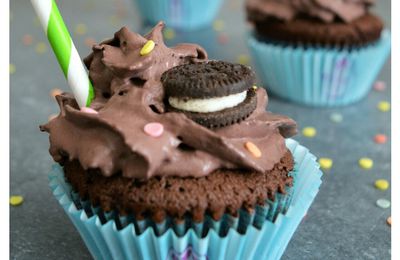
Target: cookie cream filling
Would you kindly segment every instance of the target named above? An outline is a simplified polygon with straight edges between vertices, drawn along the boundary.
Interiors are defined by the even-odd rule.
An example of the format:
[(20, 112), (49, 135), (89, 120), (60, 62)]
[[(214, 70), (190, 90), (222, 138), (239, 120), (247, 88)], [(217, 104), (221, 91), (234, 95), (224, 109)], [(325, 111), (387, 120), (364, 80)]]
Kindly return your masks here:
[(201, 113), (207, 113), (220, 111), (229, 108), (233, 107), (239, 104), (245, 100), (247, 95), (247, 91), (243, 91), (243, 92), (222, 97), (218, 97), (203, 99), (186, 99), (175, 97), (169, 97), (168, 101), (171, 106), (178, 109), (185, 111)]

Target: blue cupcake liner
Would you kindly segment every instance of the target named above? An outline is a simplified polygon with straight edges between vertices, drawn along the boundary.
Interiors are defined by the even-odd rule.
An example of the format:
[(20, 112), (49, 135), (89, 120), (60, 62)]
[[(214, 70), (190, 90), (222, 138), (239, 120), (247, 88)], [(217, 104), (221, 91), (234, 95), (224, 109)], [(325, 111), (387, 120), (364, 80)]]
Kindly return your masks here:
[(147, 220), (137, 221), (132, 216), (122, 217), (114, 212), (103, 212), (98, 208), (93, 208), (88, 201), (82, 201), (77, 194), (72, 191), (71, 187), (64, 179), (63, 169), (55, 164), (49, 176), (49, 183), (54, 195), (79, 232), (94, 259), (219, 259), (279, 259), (282, 255), (293, 234), (310, 206), (319, 189), (322, 175), (315, 157), (307, 149), (291, 139), (287, 139), (286, 144), (293, 154), (295, 161), (295, 168), (291, 173), (295, 181), (294, 186), (289, 189), (286, 195), (278, 194), (274, 202), (269, 201), (265, 207), (258, 206), (252, 215), (242, 210), (238, 217), (225, 214), (220, 221), (215, 221), (208, 217), (203, 223), (194, 223), (189, 219), (174, 225), (169, 219), (159, 225)]
[(296, 46), (260, 41), (251, 34), (248, 40), (248, 46), (257, 72), (261, 79), (262, 83), (267, 90), (280, 97), (294, 102), (306, 105), (328, 107), (347, 105), (358, 101), (367, 95), (390, 52), (391, 39), (389, 31), (384, 30), (380, 40), (365, 47), (349, 49), (330, 48), (307, 46)]
[(144, 21), (151, 24), (155, 24), (160, 21), (164, 21), (168, 27), (184, 30), (194, 30), (211, 24), (218, 12), (224, 0), (134, 0), (141, 16)]

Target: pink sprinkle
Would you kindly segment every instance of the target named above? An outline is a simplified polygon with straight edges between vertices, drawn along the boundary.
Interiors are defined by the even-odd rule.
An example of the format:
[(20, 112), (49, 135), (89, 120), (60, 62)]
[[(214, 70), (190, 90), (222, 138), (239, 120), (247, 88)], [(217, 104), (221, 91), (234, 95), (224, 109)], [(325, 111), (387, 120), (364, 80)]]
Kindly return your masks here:
[(151, 122), (153, 123), (149, 123), (144, 126), (144, 132), (150, 136), (154, 137), (158, 137), (161, 136), (164, 130), (164, 128), (162, 124), (155, 122)]
[(381, 81), (377, 81), (374, 85), (374, 89), (377, 91), (384, 91), (386, 89), (386, 85), (385, 82)]
[(95, 110), (91, 108), (87, 107), (82, 107), (80, 108), (81, 112), (82, 112), (90, 114), (97, 114), (99, 113)]
[(382, 134), (378, 134), (374, 137), (374, 141), (378, 144), (383, 144), (387, 142), (387, 138), (386, 135)]

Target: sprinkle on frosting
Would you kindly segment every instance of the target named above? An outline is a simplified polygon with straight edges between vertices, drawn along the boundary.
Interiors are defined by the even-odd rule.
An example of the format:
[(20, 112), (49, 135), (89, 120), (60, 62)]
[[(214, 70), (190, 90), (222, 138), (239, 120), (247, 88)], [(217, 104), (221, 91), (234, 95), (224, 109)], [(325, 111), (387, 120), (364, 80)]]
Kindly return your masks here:
[(148, 54), (152, 52), (155, 46), (155, 45), (154, 41), (150, 40), (148, 40), (142, 48), (140, 52), (140, 56), (141, 55), (143, 56)]
[(246, 148), (254, 157), (259, 158), (263, 155), (262, 154), (260, 150), (254, 143), (250, 142), (246, 142), (245, 145)]
[(155, 122), (151, 123), (149, 123), (144, 126), (144, 132), (150, 136), (154, 137), (158, 137), (161, 136), (164, 131), (164, 128), (162, 124)]

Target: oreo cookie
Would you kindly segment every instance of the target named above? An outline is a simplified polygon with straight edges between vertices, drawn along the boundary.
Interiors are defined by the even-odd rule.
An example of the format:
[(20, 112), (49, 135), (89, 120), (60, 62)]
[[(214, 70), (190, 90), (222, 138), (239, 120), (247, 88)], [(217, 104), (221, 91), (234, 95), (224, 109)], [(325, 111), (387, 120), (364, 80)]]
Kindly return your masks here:
[(163, 73), (161, 79), (165, 92), (167, 101), (167, 110), (173, 112), (181, 112), (185, 114), (194, 121), (209, 128), (215, 128), (227, 126), (241, 121), (248, 117), (255, 109), (257, 105), (257, 99), (255, 90), (252, 87), (255, 80), (255, 73), (248, 67), (243, 65), (230, 63), (222, 61), (210, 61), (206, 62), (182, 65), (173, 68)]

